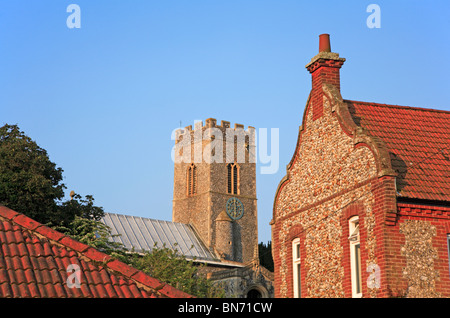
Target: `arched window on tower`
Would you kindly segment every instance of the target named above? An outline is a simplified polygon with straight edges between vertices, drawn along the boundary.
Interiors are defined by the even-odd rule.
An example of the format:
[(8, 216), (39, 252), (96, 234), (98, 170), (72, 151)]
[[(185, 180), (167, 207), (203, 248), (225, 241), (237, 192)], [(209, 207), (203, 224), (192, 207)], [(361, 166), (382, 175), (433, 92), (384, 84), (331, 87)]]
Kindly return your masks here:
[(197, 167), (193, 164), (192, 164), (188, 167), (187, 174), (187, 196), (192, 196), (197, 193)]
[(228, 193), (231, 194), (239, 194), (239, 166), (235, 163), (231, 163), (227, 165), (228, 175)]

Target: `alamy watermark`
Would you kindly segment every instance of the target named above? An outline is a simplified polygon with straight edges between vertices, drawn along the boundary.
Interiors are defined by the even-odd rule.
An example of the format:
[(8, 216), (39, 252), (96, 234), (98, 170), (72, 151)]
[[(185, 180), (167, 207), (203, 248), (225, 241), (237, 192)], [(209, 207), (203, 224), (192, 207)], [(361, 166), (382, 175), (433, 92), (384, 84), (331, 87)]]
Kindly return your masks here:
[[(67, 27), (71, 29), (76, 28), (81, 28), (81, 7), (77, 4), (71, 4), (66, 7), (66, 12), (71, 13), (66, 19), (66, 23)], [(366, 9), (366, 13), (372, 13), (367, 17), (366, 22), (367, 27), (372, 29), (375, 28), (381, 28), (381, 7), (377, 4), (369, 4)]]
[(77, 28), (81, 28), (81, 10), (79, 5), (75, 4), (71, 4), (67, 6), (66, 11), (67, 12), (72, 13), (67, 17), (66, 21), (66, 24), (69, 29)]
[(370, 273), (367, 280), (367, 287), (370, 289), (379, 289), (380, 287), (381, 274), (380, 273), (380, 268), (377, 264), (373, 263), (370, 263), (367, 268), (367, 272)]
[(255, 163), (259, 160), (261, 174), (274, 174), (278, 172), (279, 166), (279, 128), (270, 128), (270, 142), (269, 144), (268, 128), (259, 128), (257, 133), (255, 128), (249, 127), (247, 131), (242, 128), (227, 128), (209, 127), (203, 130), (200, 125), (193, 130), (185, 129), (174, 129), (171, 135), (171, 139), (176, 141), (172, 149), (171, 158), (176, 163), (249, 163)]
[(381, 28), (381, 9), (379, 5), (375, 4), (371, 4), (367, 6), (366, 11), (366, 12), (371, 13), (367, 18), (366, 23), (367, 27), (372, 29), (375, 28)]
[(79, 265), (75, 264), (71, 264), (67, 267), (66, 272), (70, 274), (66, 281), (68, 287), (71, 288), (81, 288), (81, 270)]

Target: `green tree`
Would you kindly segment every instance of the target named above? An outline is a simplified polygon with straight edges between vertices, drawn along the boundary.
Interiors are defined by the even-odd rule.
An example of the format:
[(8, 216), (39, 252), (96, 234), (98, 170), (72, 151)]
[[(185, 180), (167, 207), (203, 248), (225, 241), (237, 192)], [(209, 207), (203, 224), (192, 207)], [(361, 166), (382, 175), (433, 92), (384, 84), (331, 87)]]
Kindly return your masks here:
[(103, 208), (95, 206), (93, 196), (87, 194), (84, 199), (78, 194), (73, 193), (71, 200), (60, 202), (64, 195), (65, 185), (61, 182), (63, 178), (63, 170), (50, 160), (46, 150), (38, 146), (36, 142), (22, 132), (17, 125), (6, 125), (0, 128), (0, 203), (37, 221), (55, 228), (69, 235), (86, 243), (90, 242), (93, 246), (100, 245), (107, 247), (104, 235), (106, 230), (99, 221), (104, 214)]
[(109, 254), (118, 253), (125, 250), (122, 245), (111, 241), (111, 229), (100, 220), (104, 214), (103, 208), (94, 205), (94, 199), (92, 195), (86, 195), (84, 200), (79, 194), (77, 194), (72, 191), (71, 195), (71, 199), (58, 205), (58, 209), (61, 216), (58, 224), (55, 223), (51, 226), (56, 230), (65, 234), (83, 243), (91, 246), (101, 251)]
[(120, 260), (138, 269), (155, 278), (189, 294), (201, 298), (221, 298), (225, 296), (223, 290), (216, 287), (212, 281), (208, 279), (201, 273), (204, 265), (197, 264), (195, 261), (187, 260), (184, 255), (179, 254), (177, 250), (170, 249), (164, 246), (160, 248), (155, 245), (151, 252), (145, 252), (144, 254), (130, 253), (124, 253), (116, 254)]
[(61, 183), (63, 170), (50, 161), (49, 157), (45, 149), (41, 148), (29, 137), (22, 132), (17, 125), (9, 125), (7, 124), (0, 128), (0, 203), (10, 208), (26, 215), (42, 223), (47, 223), (55, 221), (58, 217), (58, 212), (57, 201), (63, 198), (65, 185)]
[(94, 197), (91, 195), (86, 195), (84, 199), (78, 194), (73, 191), (71, 193), (71, 199), (67, 201), (58, 204), (57, 212), (58, 214), (58, 218), (56, 218), (60, 225), (66, 225), (73, 221), (77, 216), (86, 219), (91, 220), (98, 221), (104, 216), (104, 212), (103, 208), (94, 205)]
[(274, 264), (272, 254), (272, 243), (270, 240), (267, 244), (267, 245), (262, 242), (261, 241), (258, 245), (259, 255), (260, 264), (273, 273), (274, 269)]

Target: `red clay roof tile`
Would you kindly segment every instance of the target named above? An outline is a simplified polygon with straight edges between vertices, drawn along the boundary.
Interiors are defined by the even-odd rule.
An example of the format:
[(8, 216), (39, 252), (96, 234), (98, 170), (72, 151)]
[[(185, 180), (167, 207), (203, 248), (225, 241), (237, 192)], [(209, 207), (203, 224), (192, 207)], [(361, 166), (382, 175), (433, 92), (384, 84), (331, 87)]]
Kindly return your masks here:
[[(184, 298), (192, 296), (163, 283), (93, 248), (72, 239), (4, 206), (0, 206), (0, 297), (27, 297), (90, 298), (94, 297), (109, 298), (121, 297), (146, 298), (162, 298), (173, 297)], [(70, 264), (78, 265), (80, 275), (78, 280), (75, 272), (67, 269)]]
[(392, 167), (397, 173), (397, 195), (401, 197), (445, 201), (450, 201), (450, 112), (438, 110), (400, 106), (345, 100), (351, 114), (356, 124), (367, 129), (369, 134), (381, 138), (386, 144), (391, 157)]

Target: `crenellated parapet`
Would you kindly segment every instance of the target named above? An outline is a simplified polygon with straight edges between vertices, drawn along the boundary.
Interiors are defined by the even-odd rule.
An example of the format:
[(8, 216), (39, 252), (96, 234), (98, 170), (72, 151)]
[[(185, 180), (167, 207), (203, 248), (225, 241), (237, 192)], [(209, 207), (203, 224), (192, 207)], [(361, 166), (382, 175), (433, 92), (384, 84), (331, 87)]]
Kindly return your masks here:
[(247, 135), (246, 141), (249, 142), (248, 137), (254, 136), (255, 132), (255, 128), (251, 126), (248, 126), (247, 130), (244, 129), (244, 125), (237, 123), (234, 124), (234, 128), (232, 128), (229, 121), (221, 120), (220, 125), (217, 124), (217, 120), (214, 118), (209, 118), (205, 120), (205, 124), (203, 124), (203, 121), (196, 121), (194, 124), (194, 128), (190, 125), (183, 128), (177, 129), (175, 132), (175, 143), (177, 143), (184, 138), (182, 137), (189, 133), (192, 136), (199, 136), (201, 132), (201, 137), (204, 137), (205, 133), (211, 136), (214, 135), (216, 139), (218, 136), (215, 135), (221, 133), (223, 138), (221, 139), (225, 139), (226, 134), (232, 134), (238, 136), (243, 133), (246, 137)]

